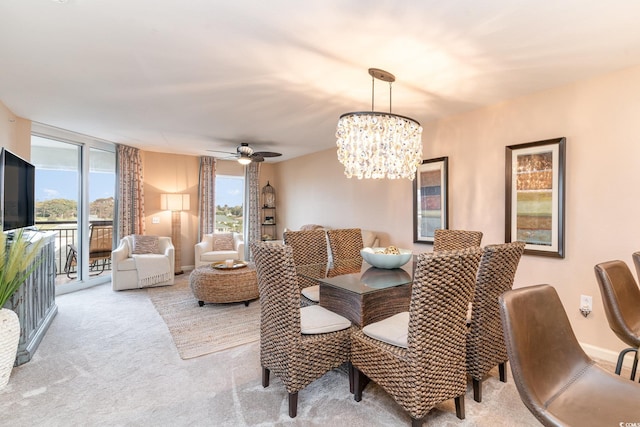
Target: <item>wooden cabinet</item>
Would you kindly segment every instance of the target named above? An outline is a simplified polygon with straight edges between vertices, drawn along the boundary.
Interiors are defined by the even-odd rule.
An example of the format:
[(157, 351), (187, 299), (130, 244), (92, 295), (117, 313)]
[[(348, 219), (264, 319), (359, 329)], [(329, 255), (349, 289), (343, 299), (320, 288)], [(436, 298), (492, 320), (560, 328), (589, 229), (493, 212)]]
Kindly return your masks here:
[(43, 244), (40, 249), (36, 259), (42, 260), (30, 276), (14, 295), (7, 302), (5, 307), (11, 309), (18, 315), (21, 330), (17, 355), (15, 365), (20, 365), (30, 361), (57, 312), (57, 307), (55, 303), (55, 283), (56, 273), (55, 250), (55, 232), (35, 232), (31, 241), (43, 240)]

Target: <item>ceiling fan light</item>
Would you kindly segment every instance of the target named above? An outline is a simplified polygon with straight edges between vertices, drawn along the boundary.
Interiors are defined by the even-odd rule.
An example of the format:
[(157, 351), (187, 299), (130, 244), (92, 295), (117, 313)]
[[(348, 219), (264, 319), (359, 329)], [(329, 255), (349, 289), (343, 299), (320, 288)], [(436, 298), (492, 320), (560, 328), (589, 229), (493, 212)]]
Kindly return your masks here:
[(237, 162), (243, 165), (247, 165), (251, 163), (251, 158), (243, 153), (238, 157)]

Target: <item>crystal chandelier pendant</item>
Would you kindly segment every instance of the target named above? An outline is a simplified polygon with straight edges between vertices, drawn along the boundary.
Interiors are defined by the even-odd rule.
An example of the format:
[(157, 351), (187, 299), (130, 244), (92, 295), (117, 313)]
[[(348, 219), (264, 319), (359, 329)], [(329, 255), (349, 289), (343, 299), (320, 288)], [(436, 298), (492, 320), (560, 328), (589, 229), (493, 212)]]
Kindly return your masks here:
[[(338, 160), (344, 165), (345, 175), (349, 178), (356, 177), (360, 179), (415, 179), (417, 167), (422, 163), (422, 128), (416, 120), (400, 115), (373, 111), (373, 88), (372, 91), (372, 112), (356, 112), (346, 113), (340, 116), (336, 131)], [(374, 78), (390, 82), (396, 81), (394, 76), (382, 70), (371, 68), (368, 73)]]

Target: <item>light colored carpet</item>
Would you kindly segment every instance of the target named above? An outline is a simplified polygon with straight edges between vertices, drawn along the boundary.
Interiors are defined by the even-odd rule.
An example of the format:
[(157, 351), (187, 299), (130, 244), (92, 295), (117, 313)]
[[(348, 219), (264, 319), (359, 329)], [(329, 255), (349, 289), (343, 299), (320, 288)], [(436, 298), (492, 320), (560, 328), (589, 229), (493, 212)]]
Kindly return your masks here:
[[(287, 413), (287, 393), (281, 381), (273, 377), (268, 388), (262, 388), (258, 341), (187, 360), (179, 358), (167, 327), (150, 301), (146, 290), (113, 292), (106, 284), (57, 297), (58, 313), (31, 361), (14, 369), (7, 387), (0, 391), (1, 424), (13, 427), (122, 426), (185, 427), (214, 426), (231, 427), (316, 426), (381, 427), (410, 425), (410, 418), (390, 396), (373, 382), (365, 388), (361, 402), (355, 402), (350, 392), (347, 375), (337, 370), (331, 371), (301, 391), (299, 397), (298, 417), (291, 419)], [(495, 369), (483, 385), (483, 403), (473, 402), (470, 381), (466, 399), (466, 420), (456, 419), (453, 399), (438, 406), (427, 415), (425, 427), (457, 427), (540, 426), (521, 402), (510, 375), (507, 383), (499, 382)]]
[(188, 279), (188, 273), (178, 278), (173, 286), (156, 287), (147, 289), (148, 296), (166, 324), (182, 359), (188, 359), (224, 350), (259, 340), (260, 328), (260, 306), (258, 300), (252, 301), (247, 308), (244, 303), (216, 304), (206, 304), (200, 307), (189, 286)]

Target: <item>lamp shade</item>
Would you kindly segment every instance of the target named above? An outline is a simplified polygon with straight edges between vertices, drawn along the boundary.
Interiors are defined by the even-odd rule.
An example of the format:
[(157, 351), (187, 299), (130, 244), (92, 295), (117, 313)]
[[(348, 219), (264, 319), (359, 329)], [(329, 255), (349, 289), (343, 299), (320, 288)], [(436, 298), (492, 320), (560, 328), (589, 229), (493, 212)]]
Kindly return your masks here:
[(180, 211), (189, 210), (190, 206), (190, 194), (178, 194), (162, 193), (161, 196), (161, 210)]

